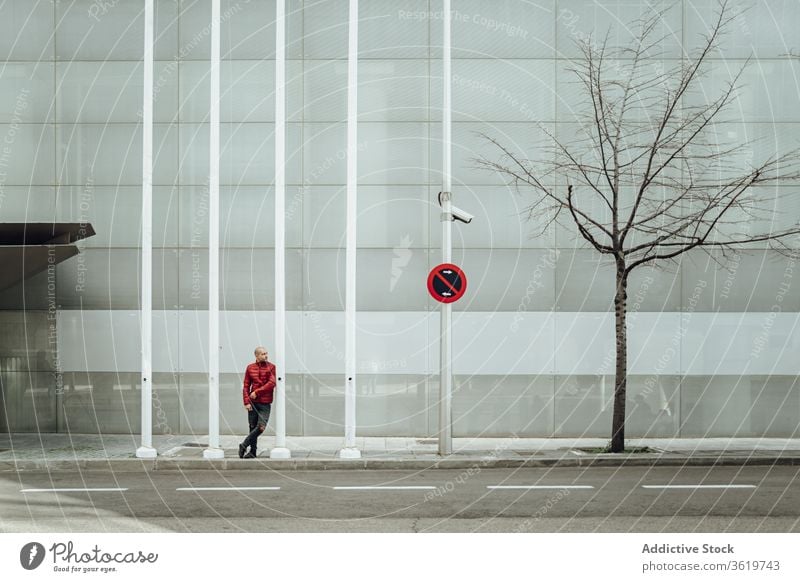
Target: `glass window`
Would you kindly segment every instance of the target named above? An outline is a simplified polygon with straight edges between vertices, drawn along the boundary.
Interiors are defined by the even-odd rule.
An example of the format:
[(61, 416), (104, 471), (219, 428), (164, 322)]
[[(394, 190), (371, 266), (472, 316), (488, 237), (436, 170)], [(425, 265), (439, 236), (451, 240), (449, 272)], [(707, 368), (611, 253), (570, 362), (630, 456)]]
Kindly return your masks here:
[[(96, 234), (81, 243), (82, 248), (123, 247), (138, 247), (141, 239), (142, 186), (93, 186), (89, 184), (83, 187), (66, 187), (58, 189), (57, 198), (58, 220), (66, 222), (87, 222), (92, 224)], [(178, 210), (178, 197), (176, 188), (157, 186), (153, 187), (152, 243), (154, 247), (174, 246), (177, 242)]]
[(796, 376), (755, 376), (716, 375), (712, 376), (688, 376), (682, 382), (681, 405), (681, 438), (699, 437), (797, 437), (800, 418), (798, 417), (800, 388)]
[[(427, 15), (429, 3), (424, 0), (404, 0), (400, 1), (375, 0), (359, 4), (359, 57), (363, 59), (398, 58), (426, 58), (428, 54), (428, 30)], [(348, 22), (349, 16), (348, 3), (344, 0), (325, 0), (304, 6), (304, 54), (307, 59), (346, 59), (348, 48)]]
[[(55, 105), (54, 94), (54, 66), (52, 62), (4, 62), (3, 66), (2, 81), (0, 85), (0, 122), (15, 123), (33, 123), (52, 122), (54, 118)], [(6, 55), (9, 53), (0, 48), (0, 54)], [(0, 7), (1, 15), (4, 7)]]
[[(593, 39), (602, 39), (609, 31), (609, 47), (630, 47), (639, 34), (640, 25), (635, 22), (643, 18), (647, 18), (661, 10), (663, 11), (650, 37), (651, 42), (656, 42), (645, 53), (645, 57), (662, 57), (681, 58), (682, 3), (673, 3), (665, 7), (643, 0), (614, 0), (608, 1), (560, 0), (555, 18), (558, 56), (572, 58), (580, 57), (581, 53), (576, 43)], [(696, 34), (692, 36), (687, 34), (686, 39), (698, 38)]]
[[(720, 37), (719, 47), (713, 56), (725, 60), (733, 58), (775, 58), (788, 52), (790, 48), (800, 46), (800, 30), (795, 24), (800, 18), (800, 5), (792, 0), (737, 0), (729, 4), (729, 17), (733, 19), (728, 29), (729, 33)], [(687, 0), (685, 4), (685, 38), (696, 39), (708, 33), (716, 20), (717, 5), (700, 0)]]
[[(507, 59), (530, 58), (550, 58), (554, 57), (555, 31), (553, 20), (556, 4), (554, 0), (532, 2), (520, 1), (487, 4), (480, 0), (462, 0), (451, 5), (452, 52), (453, 58), (496, 58)], [(438, 0), (430, 3), (430, 8), (433, 13), (429, 23), (431, 37), (432, 57), (439, 58), (441, 53), (443, 29), (442, 18), (442, 3)]]
[[(453, 437), (544, 437), (553, 435), (554, 405), (554, 377), (473, 375), (475, 376), (456, 376), (454, 380), (453, 401)], [(438, 381), (434, 388), (438, 390)]]
[[(551, 122), (555, 120), (554, 68), (551, 61), (544, 60), (488, 59), (456, 59), (452, 67), (452, 104), (454, 121), (496, 121)], [(442, 91), (442, 71), (440, 61), (433, 61), (432, 66), (432, 96), (436, 106), (440, 106), (438, 98)]]
[(555, 429), (554, 433), (556, 437), (576, 437), (580, 438), (609, 437), (610, 433), (613, 404), (613, 379), (606, 376), (589, 376), (575, 375), (555, 377)]
[(54, 11), (51, 2), (31, 2), (27, 0), (13, 0), (0, 4), (0, 54), (4, 55), (3, 60), (16, 61), (42, 61), (53, 60), (54, 56)]
[[(57, 265), (57, 300), (62, 309), (110, 310), (139, 309), (139, 250), (118, 248), (87, 248), (79, 255)], [(174, 249), (153, 249), (153, 309), (172, 309), (177, 307), (178, 273), (178, 252)]]
[[(56, 2), (56, 21), (57, 25), (55, 37), (56, 59), (66, 61), (91, 60), (141, 60), (143, 56), (144, 20), (144, 2), (140, 0), (121, 2), (98, 2), (94, 0), (77, 0), (70, 2)], [(178, 0), (167, 0), (154, 3), (155, 11), (154, 49), (155, 59), (175, 59), (178, 43)]]
[[(461, 267), (467, 278), (467, 289), (463, 298), (454, 304), (454, 311), (516, 311), (521, 303), (527, 303), (529, 311), (551, 311), (554, 306), (554, 290), (555, 264), (551, 256), (553, 252), (536, 249), (456, 249), (454, 244), (453, 263)], [(430, 269), (439, 263), (439, 256), (434, 254), (431, 258)]]

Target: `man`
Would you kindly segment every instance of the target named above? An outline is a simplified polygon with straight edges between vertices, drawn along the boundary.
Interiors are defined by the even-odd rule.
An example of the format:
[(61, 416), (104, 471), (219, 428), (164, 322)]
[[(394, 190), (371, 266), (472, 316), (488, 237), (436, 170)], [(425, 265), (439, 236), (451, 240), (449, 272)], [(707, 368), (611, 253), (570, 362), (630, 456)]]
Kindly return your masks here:
[[(238, 448), (239, 458), (255, 458), (257, 454), (257, 439), (265, 429), (269, 418), (274, 389), (276, 385), (276, 372), (274, 364), (267, 361), (268, 353), (264, 347), (255, 347), (254, 353), (256, 361), (248, 365), (244, 375), (243, 386), (243, 402), (248, 414), (248, 421), (250, 432)], [(250, 450), (245, 454), (248, 446)]]

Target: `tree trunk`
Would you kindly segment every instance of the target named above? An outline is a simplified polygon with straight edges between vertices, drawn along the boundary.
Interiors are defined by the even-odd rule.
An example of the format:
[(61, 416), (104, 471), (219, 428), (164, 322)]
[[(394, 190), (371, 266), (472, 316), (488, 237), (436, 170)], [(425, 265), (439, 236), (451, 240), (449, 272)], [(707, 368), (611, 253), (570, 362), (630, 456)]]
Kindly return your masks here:
[(617, 259), (616, 290), (614, 302), (615, 308), (616, 354), (616, 364), (614, 398), (612, 421), (611, 453), (624, 452), (624, 439), (627, 373), (627, 336), (626, 325), (627, 275), (625, 271), (626, 266), (623, 259)]

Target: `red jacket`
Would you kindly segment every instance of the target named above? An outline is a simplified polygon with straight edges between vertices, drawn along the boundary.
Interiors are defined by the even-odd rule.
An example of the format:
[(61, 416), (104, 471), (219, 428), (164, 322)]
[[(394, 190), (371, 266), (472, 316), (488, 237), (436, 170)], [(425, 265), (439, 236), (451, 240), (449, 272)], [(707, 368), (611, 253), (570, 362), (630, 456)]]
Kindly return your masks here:
[(244, 376), (243, 387), (243, 402), (245, 406), (251, 403), (249, 393), (254, 392), (253, 401), (262, 404), (272, 403), (274, 389), (276, 385), (276, 368), (270, 361), (260, 363), (253, 362), (247, 366)]

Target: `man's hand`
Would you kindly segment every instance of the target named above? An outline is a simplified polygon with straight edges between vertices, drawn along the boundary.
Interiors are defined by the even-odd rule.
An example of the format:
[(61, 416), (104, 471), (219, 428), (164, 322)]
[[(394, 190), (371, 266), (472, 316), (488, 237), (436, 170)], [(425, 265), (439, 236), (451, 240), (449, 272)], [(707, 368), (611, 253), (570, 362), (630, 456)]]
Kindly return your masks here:
[(251, 401), (255, 399), (256, 395), (256, 392), (254, 391), (249, 393), (249, 397), (251, 400)]
[(246, 404), (245, 407), (247, 411), (251, 411), (252, 409), (252, 405), (250, 404)]

